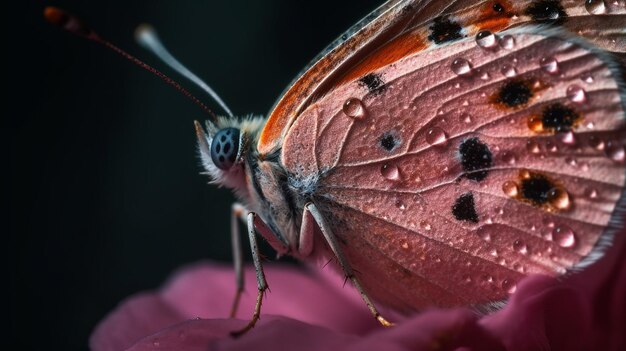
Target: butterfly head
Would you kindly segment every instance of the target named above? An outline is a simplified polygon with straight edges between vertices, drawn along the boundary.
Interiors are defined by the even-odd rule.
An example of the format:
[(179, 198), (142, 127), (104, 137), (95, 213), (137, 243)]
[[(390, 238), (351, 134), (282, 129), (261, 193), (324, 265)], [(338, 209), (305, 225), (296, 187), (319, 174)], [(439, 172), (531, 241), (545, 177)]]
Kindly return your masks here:
[(215, 183), (235, 189), (245, 189), (245, 162), (254, 150), (254, 145), (263, 126), (264, 118), (256, 116), (249, 116), (242, 118), (218, 118), (214, 121), (208, 121), (204, 128), (196, 121), (196, 133), (198, 140), (199, 151), (203, 167)]

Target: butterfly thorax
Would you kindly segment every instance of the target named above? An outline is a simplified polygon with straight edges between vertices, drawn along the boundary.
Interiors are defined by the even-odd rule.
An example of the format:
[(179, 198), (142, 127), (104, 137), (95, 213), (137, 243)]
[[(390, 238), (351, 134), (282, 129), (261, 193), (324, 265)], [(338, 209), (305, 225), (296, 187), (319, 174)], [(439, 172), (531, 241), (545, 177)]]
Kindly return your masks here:
[[(258, 117), (249, 117), (240, 119), (230, 118), (220, 118), (214, 123), (208, 123), (206, 136), (207, 146), (205, 151), (200, 144), (200, 154), (205, 169), (213, 182), (232, 189), (238, 199), (249, 211), (257, 213), (272, 230), (276, 238), (266, 238), (270, 243), (278, 241), (290, 248), (292, 252), (296, 253), (303, 206), (307, 200), (307, 192), (302, 189), (304, 182), (294, 182), (282, 166), (280, 159), (280, 148), (274, 152), (260, 154), (257, 150), (256, 145), (265, 119)], [(228, 136), (232, 133), (224, 133), (233, 130), (237, 135), (236, 140), (229, 140)], [(314, 184), (308, 184), (304, 190), (313, 190)], [(233, 164), (227, 164), (231, 155)], [(233, 146), (239, 151), (233, 152)]]

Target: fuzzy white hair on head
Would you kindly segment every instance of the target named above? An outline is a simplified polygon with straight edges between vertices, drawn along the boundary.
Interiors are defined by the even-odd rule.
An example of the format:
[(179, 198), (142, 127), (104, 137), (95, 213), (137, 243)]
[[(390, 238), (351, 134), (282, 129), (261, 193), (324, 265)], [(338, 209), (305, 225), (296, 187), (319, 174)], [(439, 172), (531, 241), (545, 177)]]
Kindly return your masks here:
[[(204, 131), (198, 133), (198, 151), (202, 167), (206, 170), (202, 174), (208, 175), (211, 179), (211, 183), (241, 191), (245, 189), (245, 176), (242, 164), (248, 152), (252, 150), (251, 146), (255, 144), (258, 140), (258, 136), (264, 125), (265, 121), (264, 117), (250, 115), (242, 118), (218, 117), (215, 122), (210, 121), (206, 121)], [(214, 137), (218, 131), (225, 128), (236, 128), (240, 131), (239, 138), (239, 148), (235, 163), (229, 170), (222, 170), (215, 165), (211, 157), (211, 147)]]

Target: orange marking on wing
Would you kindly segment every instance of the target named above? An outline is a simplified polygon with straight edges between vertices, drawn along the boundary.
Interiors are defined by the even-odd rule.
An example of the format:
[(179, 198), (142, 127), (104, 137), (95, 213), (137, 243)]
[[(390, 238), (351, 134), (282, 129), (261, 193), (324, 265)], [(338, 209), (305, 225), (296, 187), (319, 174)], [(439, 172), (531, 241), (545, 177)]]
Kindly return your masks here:
[(365, 58), (355, 66), (333, 85), (334, 88), (362, 77), (375, 70), (393, 63), (407, 56), (423, 50), (427, 47), (427, 43), (415, 32), (408, 32), (399, 36), (383, 46)]
[(260, 135), (258, 145), (259, 150), (262, 150), (262, 152), (266, 152), (272, 148), (280, 136), (285, 124), (289, 121), (290, 116), (284, 112), (283, 106), (277, 106), (274, 112), (268, 120), (265, 125)]
[[(382, 45), (386, 47), (386, 42), (405, 29), (413, 17), (413, 12), (405, 11), (408, 7), (401, 7), (403, 2), (390, 2), (388, 11), (362, 28), (359, 32), (334, 48), (307, 70), (288, 90), (281, 98), (270, 113), (268, 120), (260, 136), (257, 146), (258, 151), (262, 154), (275, 150), (280, 146), (284, 132), (288, 130), (299, 114), (308, 106), (330, 89), (336, 86), (335, 81), (345, 76), (347, 72), (352, 71), (354, 66), (363, 61), (372, 49)], [(400, 55), (397, 51), (392, 57), (397, 59)], [(378, 49), (374, 52), (384, 51)], [(384, 57), (381, 53), (378, 57)]]
[(356, 36), (351, 38), (346, 42), (340, 45), (323, 57), (306, 71), (289, 89), (283, 96), (271, 113), (265, 126), (260, 135), (257, 147), (258, 151), (262, 154), (270, 151), (280, 145), (283, 131), (292, 123), (299, 110), (306, 101), (319, 87), (321, 82), (337, 68), (353, 52), (367, 41), (368, 37), (378, 30), (382, 23), (376, 23), (366, 28)]
[[(485, 3), (483, 7), (480, 10), (479, 18), (473, 23), (478, 30), (488, 30), (493, 32), (502, 30), (506, 28), (511, 24), (513, 15), (513, 8), (509, 1), (503, 0), (499, 1), (492, 1)], [(500, 7), (500, 11), (496, 11), (494, 7), (496, 5)]]
[[(415, 32), (407, 32), (395, 38), (379, 48), (371, 54), (367, 56), (348, 71), (344, 73), (338, 81), (329, 86), (325, 91), (332, 89), (346, 83), (362, 77), (368, 73), (397, 61), (402, 58), (425, 49), (429, 45)], [(287, 113), (287, 109), (291, 107), (306, 94), (310, 91), (307, 86), (298, 82), (285, 96), (283, 101), (278, 104), (266, 124), (260, 136), (259, 143), (259, 150), (266, 150), (272, 147), (281, 136), (286, 124), (290, 122), (291, 116)], [(322, 75), (329, 66), (322, 64), (313, 66), (309, 72), (308, 70), (300, 81), (304, 82), (309, 80), (314, 77)]]

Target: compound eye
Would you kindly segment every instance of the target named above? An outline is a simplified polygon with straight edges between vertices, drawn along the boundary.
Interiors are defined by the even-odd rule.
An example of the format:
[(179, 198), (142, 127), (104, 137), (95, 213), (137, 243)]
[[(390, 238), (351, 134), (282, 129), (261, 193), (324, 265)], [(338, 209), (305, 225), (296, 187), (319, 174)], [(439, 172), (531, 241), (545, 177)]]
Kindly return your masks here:
[(227, 170), (231, 168), (235, 162), (239, 151), (239, 137), (240, 133), (238, 128), (225, 128), (218, 131), (213, 138), (211, 146), (211, 158), (216, 167), (222, 170)]

